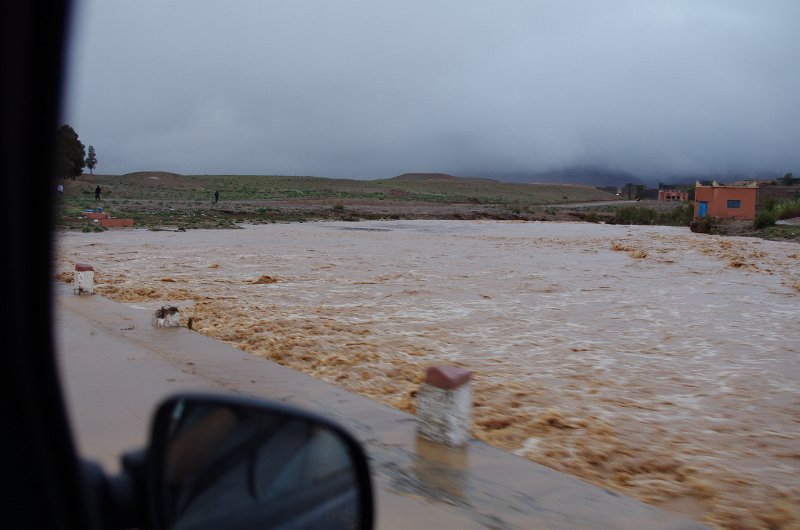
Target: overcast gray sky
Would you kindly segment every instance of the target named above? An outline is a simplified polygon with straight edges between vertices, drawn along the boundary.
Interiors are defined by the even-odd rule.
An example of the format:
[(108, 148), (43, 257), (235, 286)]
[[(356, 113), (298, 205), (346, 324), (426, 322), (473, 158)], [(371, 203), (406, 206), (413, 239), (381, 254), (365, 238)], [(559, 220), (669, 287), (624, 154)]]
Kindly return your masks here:
[(163, 170), (189, 174), (278, 174), (380, 179), (406, 172), (442, 172), (464, 175), (543, 171), (578, 165), (627, 170), (640, 177), (763, 171), (800, 173), (800, 0), (520, 0), (251, 0), (78, 0), (74, 20), (64, 119), (99, 156), (97, 172), (115, 174), (143, 170)]

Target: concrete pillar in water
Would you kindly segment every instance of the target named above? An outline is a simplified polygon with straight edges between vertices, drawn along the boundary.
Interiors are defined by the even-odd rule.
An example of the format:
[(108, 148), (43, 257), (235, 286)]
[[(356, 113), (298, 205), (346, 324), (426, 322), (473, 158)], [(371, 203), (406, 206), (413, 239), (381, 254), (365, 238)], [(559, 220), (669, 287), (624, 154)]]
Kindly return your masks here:
[(418, 434), (426, 439), (452, 447), (461, 447), (469, 441), (472, 421), (471, 408), (472, 403), (470, 382), (471, 372), (461, 368), (449, 366), (435, 366), (428, 369), (425, 380), (419, 389), (417, 405)]
[(159, 327), (180, 327), (180, 318), (179, 309), (174, 306), (161, 306), (155, 313), (153, 317), (153, 325)]
[(73, 282), (73, 290), (75, 294), (93, 294), (93, 287), (94, 271), (92, 266), (85, 263), (78, 263), (75, 267)]

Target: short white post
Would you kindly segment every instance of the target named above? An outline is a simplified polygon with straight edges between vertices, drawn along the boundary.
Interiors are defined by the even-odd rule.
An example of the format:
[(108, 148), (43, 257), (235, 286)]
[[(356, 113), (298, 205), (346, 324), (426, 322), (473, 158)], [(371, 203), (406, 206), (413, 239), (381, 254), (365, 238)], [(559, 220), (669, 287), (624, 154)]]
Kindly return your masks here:
[(417, 406), (418, 434), (424, 438), (451, 447), (461, 447), (469, 441), (472, 421), (471, 407), (472, 403), (470, 382), (471, 372), (462, 368), (449, 366), (435, 366), (428, 369), (425, 380), (419, 389)]
[(73, 282), (73, 288), (74, 294), (93, 294), (94, 274), (94, 270), (92, 266), (84, 263), (78, 263), (75, 267)]

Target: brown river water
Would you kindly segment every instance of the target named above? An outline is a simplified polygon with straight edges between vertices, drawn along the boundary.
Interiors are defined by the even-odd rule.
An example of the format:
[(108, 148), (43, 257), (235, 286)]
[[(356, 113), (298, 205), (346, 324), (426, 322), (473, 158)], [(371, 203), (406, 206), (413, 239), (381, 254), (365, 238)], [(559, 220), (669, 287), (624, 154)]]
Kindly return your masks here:
[(417, 389), (428, 365), (453, 364), (473, 371), (474, 437), (547, 466), (721, 528), (800, 528), (800, 244), (694, 234), (683, 228), (618, 226), (596, 224), (457, 221), (379, 221), (257, 225), (235, 230), (60, 232), (55, 267), (60, 279), (71, 282), (75, 263), (86, 262), (95, 268), (96, 293), (151, 311), (166, 303), (180, 306), (182, 321), (196, 331), (412, 413)]

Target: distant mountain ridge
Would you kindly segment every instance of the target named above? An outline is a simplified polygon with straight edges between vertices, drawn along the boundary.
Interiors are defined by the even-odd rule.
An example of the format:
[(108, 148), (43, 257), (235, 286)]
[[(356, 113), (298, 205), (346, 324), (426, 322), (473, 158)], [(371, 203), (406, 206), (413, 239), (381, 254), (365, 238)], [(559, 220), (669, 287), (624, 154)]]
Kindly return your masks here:
[(444, 173), (425, 173), (419, 172), (402, 174), (386, 180), (411, 181), (457, 181), (467, 179), (484, 180), (509, 183), (544, 184), (571, 184), (595, 187), (611, 186), (622, 187), (629, 183), (635, 184), (644, 184), (641, 179), (627, 172), (585, 167), (569, 168), (532, 173), (522, 172), (500, 173), (476, 172), (470, 177), (452, 175)]
[(585, 166), (572, 167), (538, 172), (511, 172), (490, 174), (486, 172), (480, 172), (481, 176), (485, 176), (502, 182), (525, 183), (549, 183), (580, 184), (595, 187), (613, 186), (622, 187), (629, 183), (635, 185), (642, 184), (652, 188), (657, 188), (660, 183), (667, 183), (675, 185), (693, 186), (696, 181), (716, 180), (720, 182), (732, 182), (740, 180), (769, 179), (778, 179), (781, 175), (773, 171), (769, 171), (712, 173), (707, 172), (685, 175), (667, 174), (645, 178), (639, 177), (628, 171)]
[(612, 186), (621, 187), (629, 183), (634, 184), (646, 184), (643, 180), (626, 171), (587, 167), (576, 167), (538, 172), (519, 172), (501, 173), (490, 175), (495, 179), (503, 182), (526, 183), (557, 183), (580, 184), (595, 187)]
[[(716, 181), (722, 183), (729, 183), (746, 180), (779, 179), (783, 174), (772, 171), (710, 173), (706, 172), (686, 175), (665, 175), (654, 177), (641, 178), (627, 171), (584, 166), (566, 168), (536, 172), (516, 171), (512, 172), (464, 171), (470, 177), (438, 172), (411, 172), (384, 179), (390, 181), (423, 182), (452, 182), (477, 181), (522, 184), (567, 184), (588, 186), (594, 188), (613, 187), (622, 188), (628, 184), (645, 185), (649, 188), (658, 188), (660, 183), (682, 187), (694, 186), (696, 181)], [(165, 171), (138, 171), (124, 175), (127, 179), (190, 181), (189, 176)], [(329, 177), (302, 177), (297, 176), (293, 178), (331, 178)], [(385, 180), (380, 178), (363, 180)], [(335, 180), (353, 180), (351, 179), (331, 179)]]
[(452, 175), (441, 173), (405, 173), (391, 178), (387, 180), (410, 181), (453, 181), (464, 177), (457, 177)]

